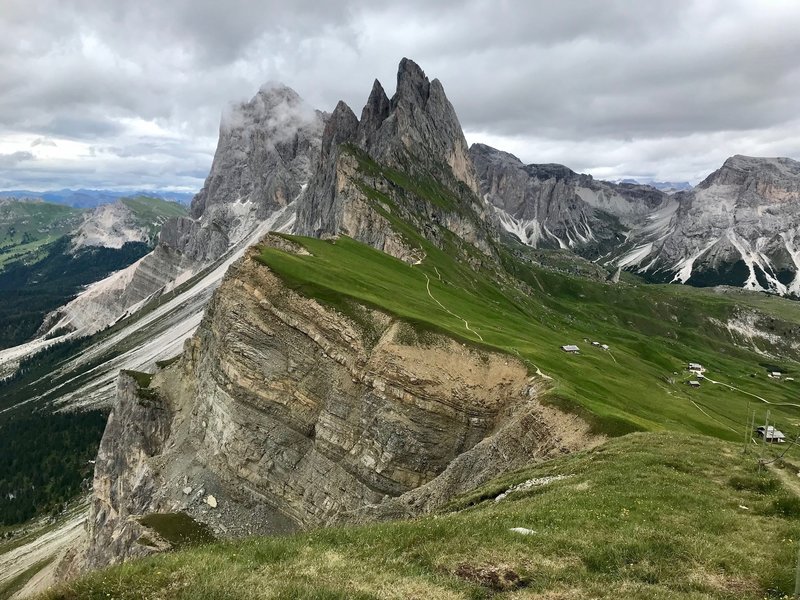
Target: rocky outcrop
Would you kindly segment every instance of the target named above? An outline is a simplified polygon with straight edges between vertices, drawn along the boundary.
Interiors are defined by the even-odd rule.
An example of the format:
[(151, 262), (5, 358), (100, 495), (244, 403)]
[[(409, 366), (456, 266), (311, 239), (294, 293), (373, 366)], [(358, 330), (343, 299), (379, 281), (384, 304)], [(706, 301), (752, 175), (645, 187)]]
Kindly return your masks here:
[(670, 194), (646, 185), (597, 181), (590, 176), (577, 174), (562, 165), (524, 165), (514, 156), (477, 143), (470, 150), (485, 200), (493, 207), (501, 225), (529, 246), (570, 249), (585, 257), (603, 260), (606, 267), (632, 269), (656, 281), (675, 282), (703, 286), (725, 284), (800, 298), (800, 163), (790, 159), (734, 156), (694, 189)]
[[(359, 138), (366, 140), (365, 150), (378, 162), (411, 170), (410, 174), (415, 175), (415, 169), (421, 167), (429, 173), (433, 171), (460, 181), (474, 193), (479, 191), (465, 138), (454, 109), (446, 96), (441, 82), (437, 79), (429, 81), (422, 69), (411, 60), (404, 58), (399, 65), (397, 79), (397, 88), (386, 112), (386, 104), (380, 90), (374, 88), (367, 105), (369, 116), (386, 115), (379, 124), (375, 118), (369, 118), (360, 124)], [(449, 168), (449, 172), (441, 168), (443, 164)]]
[(148, 545), (135, 543), (145, 531), (134, 517), (151, 512), (156, 504), (157, 489), (152, 466), (149, 461), (163, 451), (165, 441), (170, 435), (171, 415), (169, 408), (157, 394), (142, 390), (134, 378), (123, 371), (118, 380), (117, 401), (109, 418), (96, 461), (91, 509), (87, 526), (91, 543), (84, 560), (85, 568), (92, 569), (120, 562), (125, 559), (149, 554), (153, 551)]
[[(509, 467), (586, 444), (587, 426), (540, 406), (537, 399), (539, 384), (516, 359), (466, 346), (436, 334), (419, 334), (413, 327), (378, 311), (353, 305), (347, 315), (294, 292), (257, 259), (255, 250), (231, 268), (209, 306), (203, 322), (178, 363), (155, 375), (152, 386), (170, 408), (169, 436), (160, 443), (158, 455), (138, 452), (135, 459), (106, 457), (98, 466), (98, 515), (125, 515), (167, 507), (184, 510), (213, 527), (221, 535), (240, 535), (258, 526), (247, 514), (268, 506), (301, 527), (396, 514), (395, 500), (422, 488), (426, 499), (407, 504), (402, 512), (429, 510), (458, 492), (478, 485)], [(109, 481), (161, 481), (153, 490), (149, 483), (147, 505), (139, 503), (140, 494), (130, 488), (130, 503), (110, 509), (109, 488)], [(181, 498), (187, 472), (213, 494), (220, 509), (198, 511)], [(93, 545), (98, 547), (110, 539), (130, 540), (122, 518), (94, 518)], [(230, 504), (240, 507), (236, 521), (248, 527), (235, 531), (218, 513)], [(103, 449), (115, 444), (117, 416), (104, 437)], [(120, 407), (114, 414), (128, 414), (147, 427), (148, 417)], [(124, 483), (117, 486), (116, 502), (126, 503)], [(270, 242), (290, 251), (293, 247), (277, 237)], [(119, 403), (137, 402), (123, 391)]]
[(165, 230), (161, 241), (197, 261), (207, 263), (216, 259), (233, 244), (248, 236), (257, 222), (267, 218), (293, 201), (310, 179), (319, 151), (324, 122), (324, 114), (308, 107), (293, 90), (284, 86), (263, 87), (253, 99), (231, 109), (222, 119), (218, 144), (210, 172), (202, 189), (192, 201), (191, 214), (193, 221), (173, 224)]
[(787, 158), (755, 158), (736, 155), (730, 158), (691, 192), (680, 195), (681, 207), (676, 215), (671, 233), (663, 242), (655, 245), (643, 264), (651, 263), (646, 271), (675, 281), (697, 285), (729, 284), (750, 289), (800, 297), (800, 163)]
[(150, 229), (139, 222), (134, 213), (121, 200), (110, 204), (103, 205), (88, 213), (72, 238), (71, 250), (74, 252), (84, 248), (97, 246), (111, 248), (121, 248), (125, 243), (132, 242), (153, 243)]

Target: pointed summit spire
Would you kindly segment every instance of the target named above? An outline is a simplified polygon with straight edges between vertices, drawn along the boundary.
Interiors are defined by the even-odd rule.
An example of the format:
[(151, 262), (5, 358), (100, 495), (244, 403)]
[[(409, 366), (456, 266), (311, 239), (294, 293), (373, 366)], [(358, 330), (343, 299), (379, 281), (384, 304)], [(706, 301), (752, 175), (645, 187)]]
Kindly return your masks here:
[(379, 81), (376, 79), (374, 83), (368, 100), (362, 111), (359, 127), (358, 140), (360, 145), (366, 147), (370, 138), (380, 127), (383, 122), (389, 115), (391, 111), (391, 103)]
[(340, 100), (326, 123), (322, 138), (322, 155), (327, 156), (331, 150), (340, 144), (348, 142), (353, 140), (357, 134), (359, 122), (356, 116), (347, 104)]
[(430, 83), (424, 72), (418, 64), (407, 58), (403, 58), (399, 64), (397, 76), (397, 90), (392, 102), (394, 106), (403, 99), (413, 104), (424, 105), (426, 102), (430, 93)]

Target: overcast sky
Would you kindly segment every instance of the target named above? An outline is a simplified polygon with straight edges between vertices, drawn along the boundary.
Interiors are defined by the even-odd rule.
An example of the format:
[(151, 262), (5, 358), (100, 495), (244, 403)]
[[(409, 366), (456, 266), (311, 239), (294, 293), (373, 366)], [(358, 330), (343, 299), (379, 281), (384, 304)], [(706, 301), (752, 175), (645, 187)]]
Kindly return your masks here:
[(483, 142), (517, 154), (524, 162), (557, 162), (607, 180), (624, 177), (697, 182), (733, 154), (800, 157), (800, 1), (674, 0), (558, 0), (445, 0), (393, 1), (240, 0), (0, 0), (0, 189), (78, 187), (199, 189), (211, 164), (221, 113), (230, 102), (251, 97), (264, 82), (279, 81), (293, 87), (311, 106), (330, 111), (343, 98), (358, 114), (377, 76), (392, 93), (398, 61), (405, 55), (417, 61), (431, 78), (439, 78), (457, 111), (469, 142)]

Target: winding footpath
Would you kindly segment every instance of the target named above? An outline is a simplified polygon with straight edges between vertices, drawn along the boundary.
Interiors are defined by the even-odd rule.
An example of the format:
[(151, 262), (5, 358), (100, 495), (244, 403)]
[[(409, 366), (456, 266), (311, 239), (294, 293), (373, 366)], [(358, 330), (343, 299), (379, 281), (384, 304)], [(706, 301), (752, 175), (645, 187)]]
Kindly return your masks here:
[[(478, 332), (471, 328), (468, 321), (459, 315), (451, 311), (432, 295), (430, 288), (430, 279), (427, 274), (423, 272), (423, 274), (426, 280), (426, 289), (427, 293), (432, 300), (445, 311), (452, 316), (464, 322), (465, 328), (470, 332), (479, 338), (482, 343), (484, 340)], [(441, 275), (436, 267), (434, 265), (434, 270), (435, 270), (440, 282), (443, 281)], [(421, 261), (413, 264), (421, 264)]]
[[(449, 314), (460, 320), (464, 322), (466, 329), (475, 335), (483, 342), (484, 340), (480, 334), (476, 331), (471, 328), (468, 321), (462, 317), (456, 314), (451, 311), (433, 296), (430, 290), (430, 279), (427, 274), (423, 272), (423, 274), (426, 280), (426, 289), (429, 296), (433, 301)], [(438, 275), (438, 269), (437, 272)]]
[(730, 389), (755, 398), (764, 403), (769, 405), (776, 406), (789, 406), (797, 408), (800, 408), (800, 404), (794, 403), (783, 403), (773, 402), (769, 401), (762, 397), (752, 393), (740, 389), (727, 383), (715, 381), (711, 379), (706, 376), (704, 379), (709, 382), (716, 385), (721, 385)]

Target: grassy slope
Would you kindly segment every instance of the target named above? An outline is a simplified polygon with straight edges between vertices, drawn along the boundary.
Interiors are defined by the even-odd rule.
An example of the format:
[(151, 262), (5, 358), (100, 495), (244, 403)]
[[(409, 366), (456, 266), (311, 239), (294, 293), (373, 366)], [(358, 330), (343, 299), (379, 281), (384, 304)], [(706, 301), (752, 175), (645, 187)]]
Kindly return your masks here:
[[(556, 380), (549, 398), (564, 405), (578, 405), (594, 414), (599, 428), (609, 433), (622, 433), (635, 429), (658, 430), (663, 428), (741, 439), (749, 403), (758, 403), (750, 397), (708, 383), (699, 391), (684, 386), (686, 361), (706, 363), (714, 380), (727, 382), (775, 402), (797, 402), (800, 384), (766, 379), (762, 356), (733, 345), (727, 332), (717, 331), (706, 320), (707, 314), (723, 318), (737, 307), (727, 296), (672, 286), (613, 286), (544, 271), (534, 272), (542, 287), (526, 296), (513, 286), (495, 283), (493, 279), (465, 268), (434, 247), (426, 247), (427, 256), (421, 265), (411, 266), (345, 237), (334, 242), (294, 237), (312, 256), (293, 255), (271, 248), (263, 248), (260, 259), (300, 292), (322, 299), (346, 311), (348, 298), (378, 307), (420, 325), (442, 330), (456, 337), (480, 343), (478, 336), (466, 329), (463, 321), (442, 309), (426, 292), (426, 274), (432, 295), (452, 312), (467, 320), (486, 346), (518, 355)], [(790, 407), (772, 407), (773, 418), (790, 433), (800, 430), (796, 425), (800, 410)], [(781, 301), (774, 304), (800, 323), (800, 304)], [(576, 357), (559, 351), (561, 344), (578, 343), (584, 351)], [(740, 303), (754, 302), (767, 311), (772, 303), (749, 295), (737, 299)], [(604, 352), (585, 343), (584, 338), (610, 343), (612, 352)], [(791, 374), (800, 371), (796, 362), (783, 365)], [(676, 383), (668, 384), (663, 378), (672, 377)]]
[[(232, 598), (486, 598), (493, 594), (485, 585), (469, 579), (469, 574), (490, 567), (518, 574), (526, 584), (518, 590), (505, 592), (502, 597), (537, 598), (777, 598), (793, 588), (794, 564), (800, 531), (798, 501), (790, 500), (775, 475), (757, 473), (753, 455), (742, 455), (740, 446), (701, 436), (664, 433), (628, 435), (592, 450), (507, 476), (458, 501), (437, 515), (414, 520), (352, 528), (322, 529), (284, 538), (264, 538), (200, 547), (138, 561), (93, 574), (47, 594), (46, 599), (109, 598), (215, 599)], [(499, 493), (528, 478), (562, 475), (566, 478), (494, 501)], [(516, 526), (531, 529), (535, 534), (522, 535), (508, 531)]]
[(120, 201), (135, 213), (137, 217), (144, 223), (157, 221), (162, 222), (168, 218), (173, 217), (186, 216), (188, 213), (187, 207), (179, 203), (151, 197), (143, 196), (135, 196), (137, 197), (124, 198)]
[(133, 212), (137, 223), (149, 230), (150, 239), (155, 240), (164, 222), (170, 218), (175, 217), (186, 216), (188, 212), (187, 208), (183, 205), (176, 202), (167, 201), (157, 198), (153, 198), (145, 196), (137, 196), (119, 200)]
[(13, 201), (0, 203), (0, 268), (9, 260), (25, 256), (32, 260), (41, 248), (73, 230), (79, 223), (84, 211), (66, 206), (43, 202), (22, 202)]

